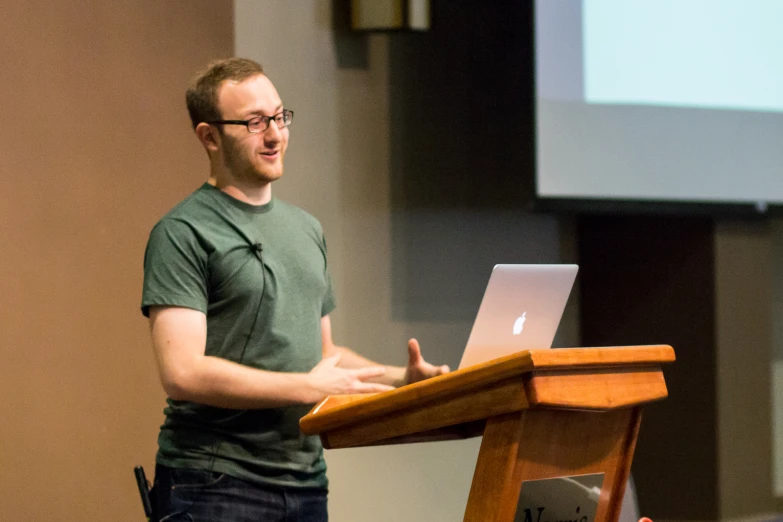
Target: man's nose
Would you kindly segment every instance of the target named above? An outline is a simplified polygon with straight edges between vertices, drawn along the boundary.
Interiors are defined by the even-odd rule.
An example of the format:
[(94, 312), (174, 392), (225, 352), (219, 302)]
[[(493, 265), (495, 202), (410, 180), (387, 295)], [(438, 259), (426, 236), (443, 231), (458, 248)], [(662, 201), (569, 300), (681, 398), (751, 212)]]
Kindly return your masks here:
[(276, 143), (282, 140), (282, 129), (279, 128), (276, 122), (271, 121), (268, 127), (264, 133), (264, 141), (268, 142)]

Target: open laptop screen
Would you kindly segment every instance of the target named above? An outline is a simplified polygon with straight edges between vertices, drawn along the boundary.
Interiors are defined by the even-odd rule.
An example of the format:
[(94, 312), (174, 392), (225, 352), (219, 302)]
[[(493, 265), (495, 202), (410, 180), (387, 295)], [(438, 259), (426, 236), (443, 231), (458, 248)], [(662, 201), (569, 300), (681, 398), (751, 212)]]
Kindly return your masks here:
[(508, 265), (498, 264), (493, 269), (459, 367), (462, 368), (494, 359), (523, 350), (550, 348), (569, 296), (578, 270), (578, 265)]

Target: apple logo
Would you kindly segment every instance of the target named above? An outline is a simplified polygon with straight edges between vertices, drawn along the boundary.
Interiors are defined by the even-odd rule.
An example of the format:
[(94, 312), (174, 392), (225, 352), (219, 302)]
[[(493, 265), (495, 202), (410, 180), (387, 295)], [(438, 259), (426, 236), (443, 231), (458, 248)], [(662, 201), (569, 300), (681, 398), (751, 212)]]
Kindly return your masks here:
[(524, 312), (521, 316), (517, 318), (514, 324), (513, 329), (513, 335), (520, 335), (524, 327), (524, 324), (526, 320), (526, 312)]

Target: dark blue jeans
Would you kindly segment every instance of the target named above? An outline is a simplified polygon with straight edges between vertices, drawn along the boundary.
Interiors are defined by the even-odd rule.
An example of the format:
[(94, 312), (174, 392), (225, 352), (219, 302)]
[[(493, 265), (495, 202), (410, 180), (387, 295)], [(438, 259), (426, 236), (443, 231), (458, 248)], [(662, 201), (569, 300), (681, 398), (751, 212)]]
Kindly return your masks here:
[(211, 522), (215, 521), (240, 522), (327, 522), (327, 490), (291, 488), (284, 489), (268, 488), (223, 474), (200, 470), (178, 469), (157, 465), (151, 498), (154, 512), (152, 520), (162, 522)]

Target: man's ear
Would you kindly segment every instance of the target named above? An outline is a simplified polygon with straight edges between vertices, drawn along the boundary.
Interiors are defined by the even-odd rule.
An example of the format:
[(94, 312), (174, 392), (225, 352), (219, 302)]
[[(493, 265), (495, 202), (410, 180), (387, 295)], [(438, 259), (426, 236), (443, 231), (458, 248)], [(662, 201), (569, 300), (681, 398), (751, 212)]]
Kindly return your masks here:
[(195, 129), (196, 136), (208, 152), (215, 152), (219, 150), (220, 146), (220, 139), (218, 135), (219, 134), (217, 128), (206, 123), (202, 122), (197, 125)]

